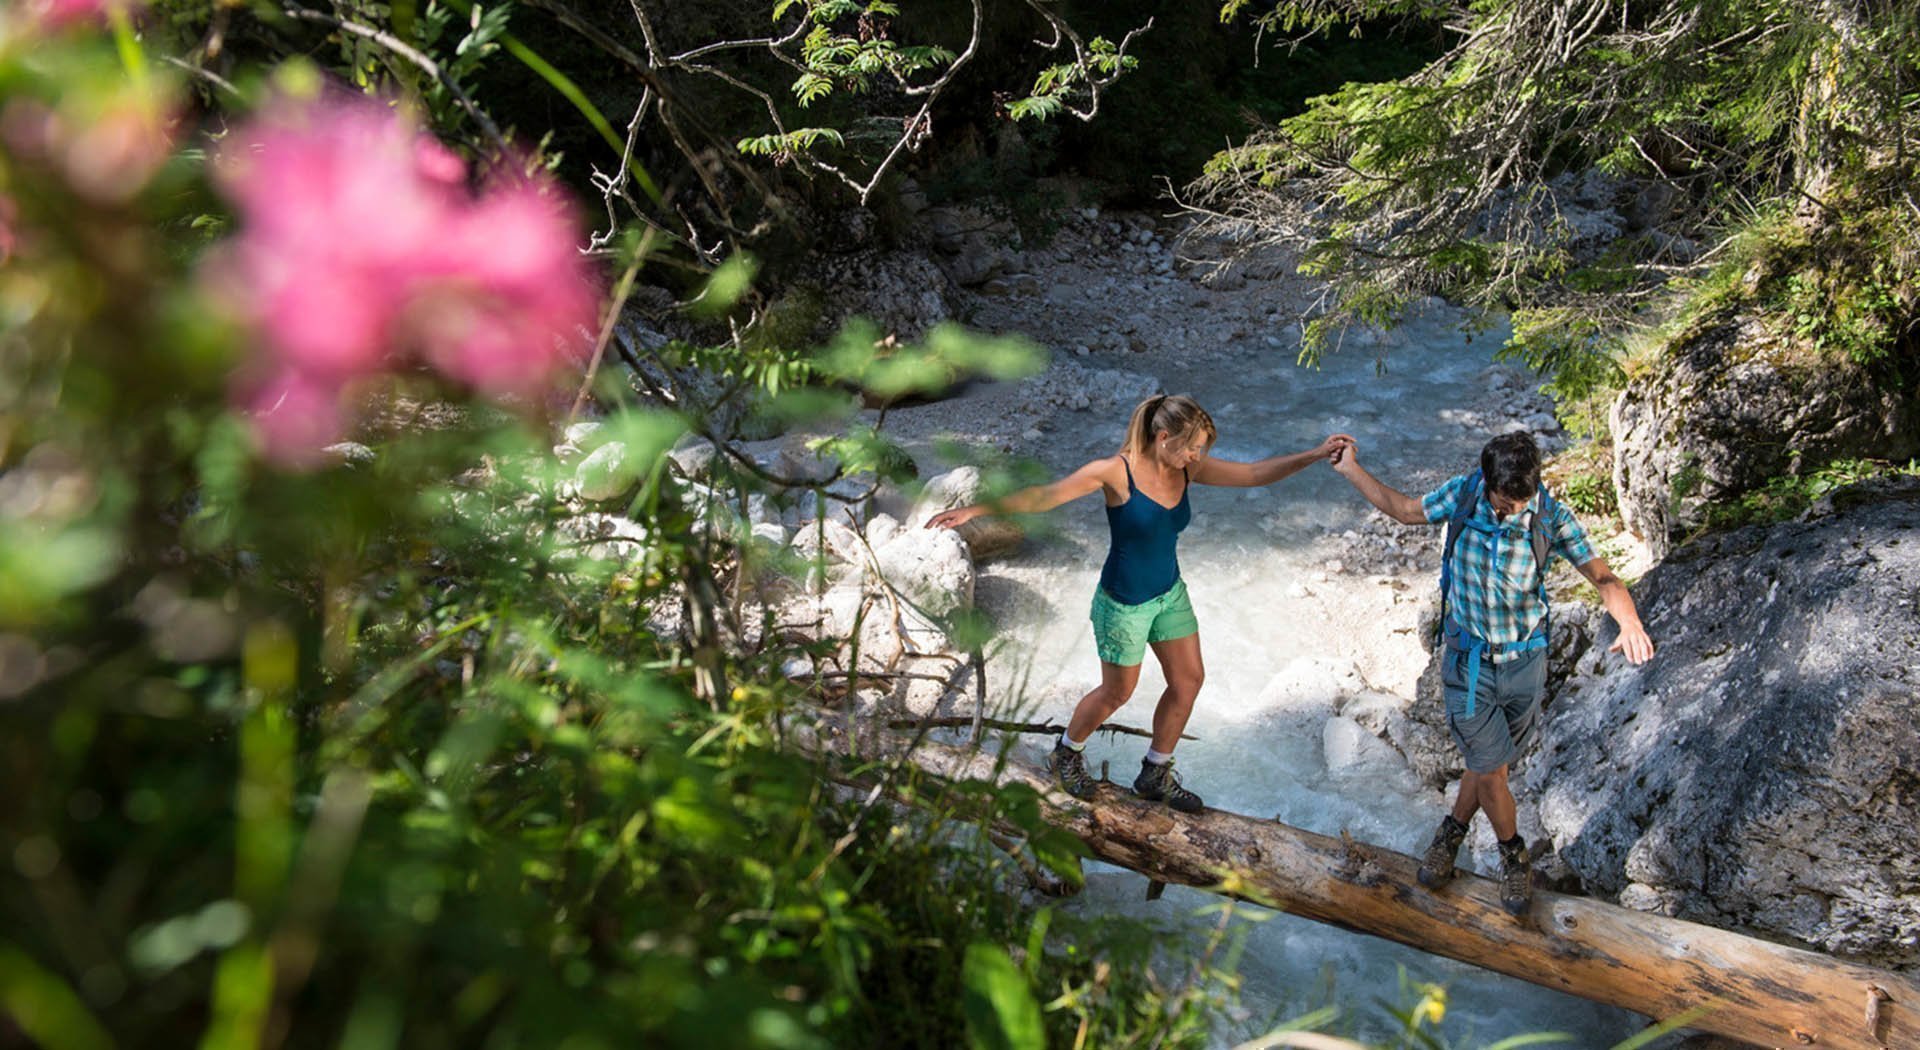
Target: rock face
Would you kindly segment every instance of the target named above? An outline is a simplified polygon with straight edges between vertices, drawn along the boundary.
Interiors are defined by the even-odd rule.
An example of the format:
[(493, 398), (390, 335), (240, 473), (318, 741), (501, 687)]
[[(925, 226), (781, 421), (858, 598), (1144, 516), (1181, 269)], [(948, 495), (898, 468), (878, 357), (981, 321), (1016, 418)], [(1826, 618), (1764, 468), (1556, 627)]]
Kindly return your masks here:
[(1744, 529), (1687, 546), (1640, 581), (1635, 597), (1660, 649), (1653, 663), (1632, 670), (1597, 643), (1545, 715), (1541, 748), (1516, 785), (1525, 809), (1533, 804), (1560, 857), (1589, 891), (1616, 896), (1626, 905), (1798, 940), (1831, 952), (1900, 968), (1920, 964), (1920, 735), (1920, 482), (1862, 487), (1835, 493), (1822, 516), (1803, 523)]
[(1904, 394), (1852, 362), (1812, 359), (1807, 351), (1753, 318), (1734, 316), (1703, 329), (1672, 349), (1657, 370), (1630, 383), (1612, 407), (1611, 428), (1616, 443), (1615, 478), (1623, 519), (1658, 558), (1705, 521), (1707, 508), (1760, 487), (1770, 478), (1811, 470), (1839, 458), (1858, 456), (1904, 460), (1920, 454), (1920, 397)]
[(843, 257), (824, 256), (816, 278), (825, 286), (825, 304), (815, 333), (824, 336), (857, 315), (877, 324), (882, 331), (908, 341), (919, 339), (936, 325), (957, 317), (955, 282), (923, 255), (907, 251), (866, 250)]

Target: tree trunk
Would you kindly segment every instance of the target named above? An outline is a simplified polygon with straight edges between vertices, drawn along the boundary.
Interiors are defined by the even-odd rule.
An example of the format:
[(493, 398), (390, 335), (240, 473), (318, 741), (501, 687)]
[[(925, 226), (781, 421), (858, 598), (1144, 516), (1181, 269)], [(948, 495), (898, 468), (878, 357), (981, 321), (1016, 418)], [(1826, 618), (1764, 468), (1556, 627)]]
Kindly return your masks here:
[[(1156, 881), (1200, 887), (1466, 962), (1553, 989), (1663, 1019), (1702, 1007), (1707, 1010), (1690, 1027), (1767, 1046), (1879, 1050), (1920, 1047), (1920, 984), (1900, 975), (1694, 923), (1612, 906), (1593, 899), (1539, 892), (1529, 914), (1517, 920), (1503, 910), (1493, 881), (1464, 873), (1439, 893), (1418, 885), (1416, 859), (1389, 850), (1214, 809), (1187, 817), (1105, 785), (1085, 804), (1058, 791), (1042, 771), (964, 749), (923, 741), (910, 753), (914, 765), (940, 778), (1026, 784), (1040, 791), (1048, 820), (1082, 838), (1096, 858), (1125, 867)], [(860, 754), (904, 750), (907, 737), (879, 730), (862, 736)], [(844, 752), (845, 738), (822, 738), (822, 728), (795, 736), (809, 751)]]
[(1809, 228), (1826, 224), (1834, 218), (1828, 213), (1835, 187), (1835, 177), (1845, 152), (1844, 103), (1843, 92), (1861, 89), (1862, 85), (1850, 83), (1849, 57), (1859, 52), (1864, 20), (1856, 0), (1822, 0), (1817, 6), (1820, 23), (1828, 27), (1831, 36), (1811, 52), (1792, 133), (1793, 179), (1799, 194), (1794, 216), (1801, 225)]

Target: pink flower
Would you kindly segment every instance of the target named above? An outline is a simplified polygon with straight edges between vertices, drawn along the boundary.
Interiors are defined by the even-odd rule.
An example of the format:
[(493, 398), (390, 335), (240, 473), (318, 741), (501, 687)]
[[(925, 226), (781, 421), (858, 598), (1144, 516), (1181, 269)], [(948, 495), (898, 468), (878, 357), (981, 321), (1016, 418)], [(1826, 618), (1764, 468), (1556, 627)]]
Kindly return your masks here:
[[(248, 388), (242, 402), (257, 409), (264, 389), (283, 389), (288, 375), (300, 377), (304, 397), (342, 390), (361, 376), (424, 364), (463, 386), (494, 396), (535, 394), (562, 368), (578, 362), (597, 309), (599, 290), (577, 248), (573, 213), (554, 187), (534, 180), (500, 183), (472, 193), (461, 160), (400, 113), (371, 99), (335, 95), (303, 106), (277, 104), (255, 123), (235, 133), (217, 163), (218, 183), (235, 205), (242, 230), (207, 263), (202, 275), (258, 329), (266, 359), (249, 371), (277, 378)], [(282, 463), (302, 428), (288, 425), (265, 435), (262, 445)]]
[(22, 0), (22, 13), (27, 21), (52, 31), (62, 31), (74, 26), (87, 25), (98, 26), (106, 23), (112, 10), (133, 7), (131, 0)]

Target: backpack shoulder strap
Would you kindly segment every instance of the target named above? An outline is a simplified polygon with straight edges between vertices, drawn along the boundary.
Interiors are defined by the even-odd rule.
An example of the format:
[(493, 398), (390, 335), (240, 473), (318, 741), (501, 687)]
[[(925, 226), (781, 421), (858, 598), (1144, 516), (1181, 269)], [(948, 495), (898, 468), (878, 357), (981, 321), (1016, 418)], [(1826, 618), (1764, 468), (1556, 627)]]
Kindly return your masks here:
[(1467, 491), (1464, 497), (1457, 501), (1448, 519), (1443, 549), (1443, 567), (1449, 562), (1457, 538), (1475, 509), (1482, 495), (1483, 481), (1481, 471), (1476, 469), (1468, 477)]
[(1452, 554), (1458, 537), (1478, 503), (1483, 486), (1482, 471), (1477, 468), (1468, 476), (1465, 496), (1457, 501), (1448, 518), (1443, 541), (1440, 582), (1443, 611), (1450, 587)]
[(1547, 579), (1551, 563), (1553, 535), (1553, 521), (1557, 517), (1558, 503), (1542, 483), (1538, 490), (1540, 505), (1534, 516), (1530, 531), (1530, 537), (1538, 573), (1538, 594), (1543, 604), (1550, 606), (1550, 600), (1547, 589)]
[(1548, 567), (1552, 551), (1553, 523), (1558, 511), (1557, 502), (1543, 484), (1539, 488), (1540, 506), (1533, 519), (1531, 531), (1531, 539), (1536, 561), (1544, 575)]

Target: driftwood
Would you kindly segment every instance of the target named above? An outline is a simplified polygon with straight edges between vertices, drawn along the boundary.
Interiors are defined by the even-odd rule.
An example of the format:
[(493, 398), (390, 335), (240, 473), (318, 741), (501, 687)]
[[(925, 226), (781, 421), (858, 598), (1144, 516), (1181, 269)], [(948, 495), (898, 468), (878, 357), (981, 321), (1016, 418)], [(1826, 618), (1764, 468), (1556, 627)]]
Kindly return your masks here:
[[(1093, 799), (1082, 803), (1057, 790), (1043, 771), (979, 752), (875, 730), (861, 735), (860, 753), (910, 752), (914, 766), (941, 778), (1027, 784), (1041, 792), (1043, 811), (1052, 823), (1077, 835), (1096, 858), (1131, 869), (1154, 881), (1204, 888), (1472, 964), (1550, 988), (1661, 1019), (1704, 1009), (1690, 1027), (1766, 1046), (1877, 1050), (1920, 1048), (1920, 983), (1897, 974), (1703, 925), (1621, 908), (1588, 898), (1539, 891), (1529, 914), (1517, 920), (1503, 910), (1493, 881), (1464, 873), (1439, 893), (1418, 885), (1415, 857), (1266, 820), (1210, 809), (1187, 817), (1102, 783)], [(848, 742), (819, 725), (793, 734), (800, 746), (823, 754), (843, 752)]]

